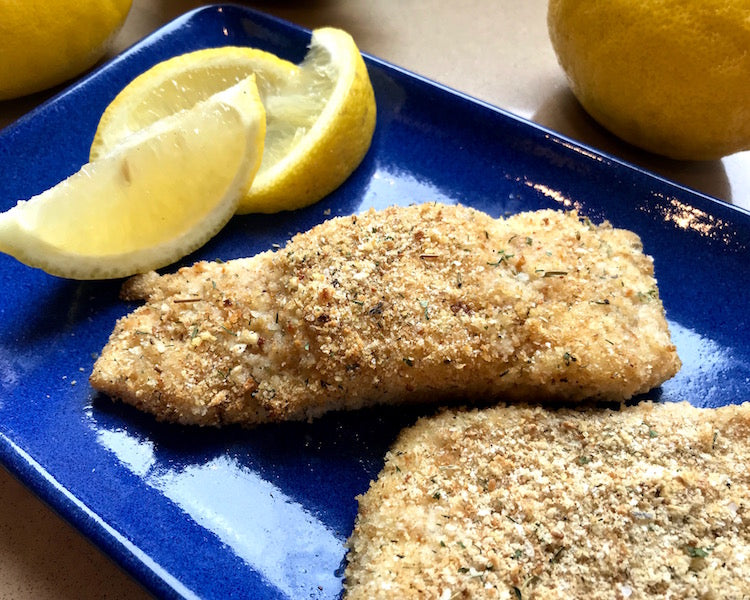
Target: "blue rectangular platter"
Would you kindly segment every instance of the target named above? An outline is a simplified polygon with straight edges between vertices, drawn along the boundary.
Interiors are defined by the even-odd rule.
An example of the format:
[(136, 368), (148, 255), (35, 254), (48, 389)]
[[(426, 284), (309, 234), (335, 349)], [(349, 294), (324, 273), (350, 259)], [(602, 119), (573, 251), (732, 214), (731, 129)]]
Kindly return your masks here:
[[(399, 431), (421, 414), (415, 408), (385, 408), (327, 416), (313, 423), (210, 430), (165, 425), (93, 392), (86, 380), (117, 319), (134, 307), (118, 300), (120, 281), (76, 282), (51, 277), (2, 255), (0, 261), (0, 459), (9, 470), (118, 562), (156, 596), (167, 598), (336, 598), (341, 596), (345, 546), (356, 516), (357, 500), (382, 467), (383, 455)], [(673, 184), (499, 110), (366, 55), (378, 105), (378, 122), (372, 146), (362, 165), (340, 189), (311, 208), (277, 215), (236, 217), (213, 241), (181, 262), (252, 255), (328, 218), (369, 208), (428, 201), (468, 204), (496, 216), (548, 207), (577, 210), (597, 222), (605, 219), (641, 234), (646, 252), (652, 255), (673, 336), (684, 365), (680, 373), (649, 397), (666, 401), (683, 400), (710, 407), (750, 400), (750, 335), (748, 281), (750, 270), (750, 213)], [(199, 48), (226, 45), (247, 45), (262, 48), (297, 63), (304, 57), (310, 32), (238, 6), (210, 6), (191, 12), (163, 28), (0, 133), (0, 210), (42, 191), (76, 171), (85, 162), (99, 116), (114, 95), (135, 76), (163, 59)]]

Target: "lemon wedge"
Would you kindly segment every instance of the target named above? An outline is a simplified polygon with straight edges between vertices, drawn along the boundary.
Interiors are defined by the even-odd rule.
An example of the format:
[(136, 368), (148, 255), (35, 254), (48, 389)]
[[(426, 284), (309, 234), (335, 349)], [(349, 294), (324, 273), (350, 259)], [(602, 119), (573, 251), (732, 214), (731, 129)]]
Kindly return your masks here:
[(208, 91), (213, 92), (228, 84), (233, 78), (255, 72), (267, 117), (267, 127), (264, 155), (258, 174), (240, 202), (238, 213), (258, 212), (269, 213), (300, 208), (316, 202), (342, 184), (361, 162), (370, 146), (376, 122), (376, 102), (366, 66), (354, 41), (348, 33), (336, 28), (322, 28), (314, 31), (308, 52), (299, 67), (261, 50), (230, 46), (188, 53), (158, 64), (135, 79), (119, 93), (103, 114), (92, 144), (91, 157), (95, 158), (107, 152), (127, 135), (172, 112), (188, 107)]
[(85, 165), (76, 173), (54, 187), (0, 214), (0, 250), (28, 265), (62, 277), (80, 279), (98, 279), (120, 277), (157, 268), (172, 263), (200, 246), (219, 231), (235, 212), (239, 200), (259, 168), (265, 133), (265, 113), (252, 76), (184, 111), (177, 112), (125, 138), (108, 153)]

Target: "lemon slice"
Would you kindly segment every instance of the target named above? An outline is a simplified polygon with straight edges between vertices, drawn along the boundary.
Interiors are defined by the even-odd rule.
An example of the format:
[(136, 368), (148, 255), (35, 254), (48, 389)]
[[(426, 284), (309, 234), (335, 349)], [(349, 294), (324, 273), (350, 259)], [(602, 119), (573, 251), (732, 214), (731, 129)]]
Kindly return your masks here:
[(95, 160), (108, 153), (129, 135), (147, 127), (156, 121), (182, 110), (187, 109), (253, 74), (261, 100), (276, 95), (299, 70), (297, 66), (270, 53), (251, 48), (228, 46), (200, 50), (177, 56), (159, 63), (137, 77), (118, 93), (105, 110), (97, 127), (90, 151), (90, 160)]
[(313, 31), (309, 52), (298, 67), (269, 53), (247, 48), (225, 47), (188, 53), (158, 64), (138, 77), (121, 91), (106, 110), (99, 124), (91, 149), (92, 158), (105, 153), (127, 135), (157, 119), (188, 106), (208, 91), (220, 89), (234, 78), (253, 71), (257, 76), (267, 118), (267, 129), (264, 155), (258, 175), (240, 202), (238, 212), (274, 212), (304, 207), (317, 201), (341, 185), (360, 163), (370, 146), (376, 121), (375, 97), (364, 61), (352, 37), (341, 29), (323, 28)]
[(29, 265), (62, 277), (81, 279), (96, 279), (121, 277), (167, 265), (199, 247), (219, 231), (235, 212), (239, 199), (257, 171), (262, 155), (265, 126), (264, 110), (253, 78), (249, 78), (197, 104), (193, 108), (171, 115), (126, 138), (109, 153), (83, 166), (81, 170), (54, 187), (0, 214), (0, 250)]

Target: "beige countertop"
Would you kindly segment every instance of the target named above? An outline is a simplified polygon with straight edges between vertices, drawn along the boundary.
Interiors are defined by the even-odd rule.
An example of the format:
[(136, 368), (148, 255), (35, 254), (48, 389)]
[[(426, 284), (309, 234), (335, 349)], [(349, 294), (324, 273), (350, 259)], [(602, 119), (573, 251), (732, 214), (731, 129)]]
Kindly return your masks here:
[[(351, 32), (361, 50), (500, 107), (687, 186), (745, 208), (750, 208), (750, 151), (736, 154), (719, 161), (696, 163), (672, 161), (643, 153), (617, 140), (594, 123), (581, 109), (569, 91), (548, 40), (546, 25), (546, 0), (467, 0), (463, 2), (403, 0), (314, 0), (305, 2), (245, 2), (244, 4), (310, 28), (331, 24)], [(139, 585), (0, 468), (0, 599), (135, 598), (148, 596)], [(123, 50), (171, 19), (206, 2), (183, 0), (134, 0), (132, 11), (116, 41), (113, 54)], [(51, 95), (44, 93), (20, 100), (0, 102), (0, 127), (6, 126)]]

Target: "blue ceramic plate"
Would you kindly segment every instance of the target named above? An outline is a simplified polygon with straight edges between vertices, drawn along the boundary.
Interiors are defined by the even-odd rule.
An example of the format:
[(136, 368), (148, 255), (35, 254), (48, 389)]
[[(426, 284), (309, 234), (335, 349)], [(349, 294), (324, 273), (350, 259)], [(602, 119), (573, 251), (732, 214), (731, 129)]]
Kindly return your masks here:
[[(86, 382), (88, 375), (117, 318), (133, 308), (118, 300), (119, 282), (76, 282), (57, 279), (0, 255), (0, 455), (5, 466), (120, 563), (152, 592), (163, 597), (241, 598), (336, 598), (341, 594), (344, 547), (356, 514), (356, 497), (379, 471), (384, 453), (400, 429), (417, 418), (415, 409), (385, 409), (330, 415), (314, 423), (209, 431), (164, 425), (95, 393)], [(602, 155), (506, 113), (367, 56), (378, 105), (378, 124), (371, 150), (359, 169), (338, 191), (309, 209), (279, 215), (236, 217), (218, 237), (183, 262), (253, 255), (327, 218), (372, 207), (427, 201), (468, 204), (497, 216), (541, 207), (574, 208), (598, 222), (603, 219), (638, 232), (655, 261), (661, 293), (684, 367), (679, 375), (651, 396), (711, 407), (747, 399), (750, 376), (749, 267), (750, 215)], [(297, 62), (304, 56), (310, 32), (240, 7), (207, 7), (181, 17), (0, 134), (0, 210), (52, 186), (85, 163), (98, 118), (109, 101), (132, 78), (162, 59), (198, 48), (231, 44), (256, 46)]]

